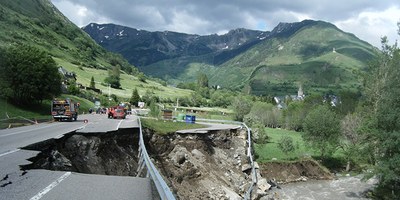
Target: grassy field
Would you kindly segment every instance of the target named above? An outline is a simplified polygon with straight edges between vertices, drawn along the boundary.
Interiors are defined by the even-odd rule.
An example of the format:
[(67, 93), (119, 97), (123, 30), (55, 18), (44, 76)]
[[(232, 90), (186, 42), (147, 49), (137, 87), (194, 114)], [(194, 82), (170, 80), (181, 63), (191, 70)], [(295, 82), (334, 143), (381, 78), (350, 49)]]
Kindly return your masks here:
[[(200, 107), (202, 108), (194, 107), (179, 107), (178, 106), (177, 111), (174, 111), (173, 115), (176, 116), (179, 114), (187, 114), (189, 113), (194, 115), (198, 118), (210, 119), (217, 120), (233, 120), (233, 112), (232, 110), (227, 108), (209, 107)], [(198, 112), (194, 114), (190, 112), (191, 110), (195, 110)], [(171, 108), (171, 107), (167, 109), (175, 110), (174, 109), (176, 107)]]
[(143, 127), (148, 128), (152, 130), (157, 134), (164, 135), (176, 132), (175, 131), (188, 129), (203, 128), (207, 126), (199, 124), (194, 124), (182, 122), (177, 122), (161, 120), (151, 119), (142, 118), (141, 120)]
[[(258, 162), (262, 163), (274, 161), (282, 161), (284, 162), (300, 160), (304, 158), (308, 158), (312, 157), (313, 159), (320, 160), (322, 165), (332, 170), (344, 170), (346, 162), (345, 157), (342, 150), (338, 149), (334, 152), (332, 156), (325, 158), (320, 158), (320, 152), (311, 148), (306, 145), (301, 136), (302, 132), (289, 131), (291, 130), (278, 129), (266, 128), (266, 133), (270, 138), (269, 143), (265, 144), (255, 144), (255, 152), (256, 156)], [(280, 150), (278, 146), (278, 142), (282, 136), (290, 136), (293, 140), (295, 151), (287, 154), (287, 155)]]
[[(48, 121), (52, 120), (50, 111), (51, 105), (51, 100), (45, 100), (42, 104), (38, 105), (28, 106), (30, 107), (22, 106), (16, 106), (7, 101), (3, 99), (0, 99), (0, 129), (9, 127), (11, 123), (11, 127), (22, 125), (25, 123), (29, 124), (35, 121)], [(89, 108), (94, 107), (94, 103), (93, 103), (88, 100), (70, 95), (62, 95), (59, 97), (61, 99), (70, 98), (76, 102), (80, 102), (80, 108), (79, 113), (82, 114), (83, 112), (87, 113)]]
[(30, 119), (43, 119), (50, 118), (50, 101), (46, 101), (41, 105), (36, 106), (32, 107), (18, 107), (3, 99), (0, 99), (0, 120), (5, 120), (3, 119), (9, 118), (24, 117)]
[[(278, 129), (266, 128), (266, 132), (270, 139), (269, 143), (265, 144), (255, 144), (255, 151), (258, 156), (257, 161), (262, 163), (263, 162), (273, 161), (271, 160), (275, 158), (279, 161), (296, 160), (300, 158), (313, 156), (317, 154), (315, 151), (309, 148), (307, 148), (301, 136), (301, 133), (282, 129)], [(290, 136), (293, 140), (295, 147), (295, 151), (287, 154), (287, 155), (282, 152), (278, 147), (278, 140), (283, 136)]]
[(96, 83), (96, 88), (100, 89), (103, 93), (108, 94), (108, 92), (124, 98), (130, 98), (132, 94), (133, 89), (137, 88), (139, 95), (142, 96), (146, 93), (147, 90), (152, 91), (154, 95), (158, 96), (162, 99), (168, 98), (173, 99), (181, 97), (185, 97), (190, 95), (191, 91), (167, 86), (169, 87), (164, 86), (159, 83), (153, 81), (147, 80), (146, 83), (140, 82), (137, 77), (123, 73), (121, 73), (121, 85), (122, 89), (118, 89), (110, 88), (105, 84), (101, 84), (108, 75), (108, 71), (99, 69), (82, 67), (75, 65), (58, 58), (53, 58), (57, 63), (68, 71), (71, 72), (75, 72), (77, 75), (77, 82), (85, 86), (89, 86), (92, 75)]

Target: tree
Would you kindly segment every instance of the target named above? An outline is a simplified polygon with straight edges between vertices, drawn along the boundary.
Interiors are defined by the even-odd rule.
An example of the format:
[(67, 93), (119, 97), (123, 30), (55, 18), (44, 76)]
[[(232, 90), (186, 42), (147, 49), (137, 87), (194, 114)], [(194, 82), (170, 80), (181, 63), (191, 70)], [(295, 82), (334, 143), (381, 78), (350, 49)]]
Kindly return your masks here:
[(359, 148), (361, 144), (364, 140), (363, 139), (362, 134), (360, 134), (359, 130), (361, 127), (362, 121), (362, 117), (358, 114), (355, 113), (353, 114), (348, 113), (342, 120), (341, 123), (341, 139), (339, 144), (342, 149), (347, 160), (346, 168), (346, 172), (350, 170), (351, 164), (356, 159), (359, 154)]
[(305, 104), (301, 101), (297, 101), (290, 103), (287, 108), (283, 110), (283, 118), (282, 123), (285, 128), (293, 130), (298, 131), (303, 129), (303, 122), (305, 117), (307, 113), (305, 108)]
[(144, 73), (140, 72), (137, 76), (139, 81), (146, 83), (146, 77)]
[(278, 148), (284, 153), (287, 157), (288, 153), (296, 151), (295, 150), (295, 146), (293, 140), (293, 138), (289, 136), (283, 136), (279, 139), (278, 144)]
[(80, 91), (76, 84), (76, 81), (73, 79), (69, 82), (68, 87), (67, 89), (69, 94), (76, 95), (80, 94)]
[(371, 72), (366, 81), (366, 88), (365, 90), (369, 97), (368, 102), (370, 106), (370, 114), (364, 124), (366, 134), (372, 139), (371, 144), (374, 148), (372, 152), (377, 160), (375, 173), (379, 179), (379, 182), (377, 191), (379, 196), (383, 199), (397, 199), (400, 195), (400, 133), (400, 81), (400, 53), (400, 49), (395, 45), (389, 46), (385, 36), (382, 40), (382, 52), (378, 59), (369, 67)]
[(243, 121), (244, 116), (249, 113), (252, 105), (252, 101), (248, 98), (238, 95), (232, 102), (232, 107), (235, 113), (234, 114), (234, 119), (238, 121)]
[(211, 98), (210, 97), (210, 93), (209, 88), (205, 87), (198, 87), (195, 92), (197, 94), (198, 94), (203, 97), (207, 99)]
[(95, 88), (95, 83), (93, 75), (91, 78), (90, 87), (91, 88)]
[(202, 87), (207, 87), (207, 89), (209, 85), (208, 81), (208, 78), (206, 74), (202, 73), (199, 73), (197, 77), (197, 86), (201, 88)]
[(198, 107), (203, 106), (207, 106), (204, 104), (208, 104), (207, 103), (206, 99), (202, 97), (199, 93), (195, 92), (193, 92), (192, 94), (191, 92), (190, 99), (190, 105), (193, 106)]
[(302, 136), (305, 141), (309, 143), (309, 145), (316, 149), (320, 150), (321, 154), (321, 157), (325, 157), (333, 153), (338, 144), (339, 140), (340, 132), (340, 128), (339, 126), (340, 122), (335, 113), (329, 109), (329, 107), (325, 105), (321, 105), (314, 108), (306, 117), (303, 124), (304, 132)]
[(4, 97), (18, 104), (30, 105), (33, 103), (38, 103), (45, 99), (51, 99), (61, 93), (61, 76), (54, 60), (49, 55), (42, 51), (33, 47), (26, 45), (17, 45), (1, 51), (2, 57), (0, 63), (0, 94)]
[(343, 90), (339, 92), (340, 103), (336, 106), (337, 112), (343, 115), (345, 115), (349, 113), (353, 113), (354, 112), (358, 102), (361, 95), (358, 91), (358, 93), (350, 91)]
[(146, 90), (144, 95), (141, 98), (141, 100), (145, 102), (146, 104), (150, 104), (150, 102), (153, 102), (151, 101), (158, 103), (156, 102), (160, 102), (160, 101), (159, 97), (155, 95), (154, 91), (150, 90)]
[(250, 124), (255, 123), (260, 123), (265, 126), (270, 127), (276, 127), (279, 125), (280, 111), (273, 105), (269, 103), (261, 102), (257, 102), (253, 103), (253, 104), (250, 111), (245, 117), (245, 121)]
[(270, 139), (267, 133), (264, 125), (260, 123), (257, 123), (253, 124), (251, 129), (252, 137), (253, 142), (259, 144), (264, 144), (268, 143)]
[(223, 90), (215, 90), (211, 95), (210, 100), (211, 106), (224, 107), (226, 108), (227, 106), (231, 105), (232, 100), (234, 95), (227, 91)]
[(179, 88), (183, 89), (187, 89), (195, 91), (196, 89), (196, 83), (192, 82), (186, 83), (180, 82), (182, 83), (178, 83), (176, 87)]
[(105, 78), (105, 80), (104, 81), (109, 84), (113, 88), (119, 89), (121, 88), (120, 79), (120, 69), (119, 65), (115, 65), (110, 71), (109, 69), (109, 76)]
[(161, 110), (159, 106), (158, 107), (157, 102), (153, 101), (151, 101), (149, 105), (150, 110), (149, 115), (152, 117), (158, 118), (160, 116)]
[(132, 104), (130, 105), (133, 105), (138, 106), (138, 102), (142, 101), (141, 100), (141, 99), (138, 92), (137, 88), (135, 88), (132, 93), (132, 95), (129, 102)]

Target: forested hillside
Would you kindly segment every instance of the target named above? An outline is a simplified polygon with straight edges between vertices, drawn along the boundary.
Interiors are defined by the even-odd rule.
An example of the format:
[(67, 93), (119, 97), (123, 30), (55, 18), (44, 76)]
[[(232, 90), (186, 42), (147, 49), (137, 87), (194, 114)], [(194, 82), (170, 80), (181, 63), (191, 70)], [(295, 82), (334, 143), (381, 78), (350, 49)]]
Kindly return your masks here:
[(11, 44), (24, 44), (33, 46), (47, 52), (53, 56), (74, 64), (86, 67), (104, 69), (108, 69), (117, 64), (128, 73), (138, 71), (121, 57), (121, 56), (108, 52), (96, 43), (84, 32), (71, 22), (48, 0), (17, 1), (13, 0), (2, 0), (0, 3), (0, 47), (6, 47)]

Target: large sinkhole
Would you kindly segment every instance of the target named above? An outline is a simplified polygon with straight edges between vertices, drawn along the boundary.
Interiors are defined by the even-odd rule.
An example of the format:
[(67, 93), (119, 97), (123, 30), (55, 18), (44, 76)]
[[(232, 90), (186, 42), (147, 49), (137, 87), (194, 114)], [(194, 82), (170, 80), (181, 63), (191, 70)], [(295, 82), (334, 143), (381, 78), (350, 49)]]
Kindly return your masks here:
[[(218, 198), (222, 195), (230, 199), (236, 199), (247, 191), (251, 178), (248, 158), (246, 154), (246, 131), (234, 129), (230, 130), (211, 131), (207, 133), (194, 133), (159, 135), (148, 129), (144, 128), (143, 133), (146, 149), (153, 162), (173, 192), (181, 199), (191, 199)], [(22, 149), (39, 151), (38, 155), (29, 159), (32, 164), (21, 166), (23, 170), (34, 169), (44, 169), (60, 171), (69, 171), (81, 173), (124, 176), (136, 176), (138, 165), (138, 152), (139, 128), (121, 129), (117, 131), (104, 133), (81, 133), (71, 132), (58, 139), (53, 139), (30, 145)]]
[(29, 159), (32, 163), (28, 165), (22, 166), (22, 169), (44, 169), (60, 171), (70, 171), (82, 173), (127, 176), (136, 176), (136, 171), (138, 167), (138, 149), (139, 129), (121, 129), (117, 131), (102, 133), (78, 134), (74, 132), (65, 135), (59, 139), (53, 139), (30, 145), (22, 149), (41, 151), (37, 156)]

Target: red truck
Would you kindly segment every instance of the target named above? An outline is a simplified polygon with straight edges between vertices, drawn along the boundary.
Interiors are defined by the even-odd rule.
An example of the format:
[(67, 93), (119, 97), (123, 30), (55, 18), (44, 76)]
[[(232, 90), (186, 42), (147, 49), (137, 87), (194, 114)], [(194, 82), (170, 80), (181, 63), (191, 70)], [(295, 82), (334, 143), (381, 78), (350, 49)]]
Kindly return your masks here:
[(125, 119), (127, 114), (125, 107), (121, 106), (113, 106), (115, 107), (110, 107), (108, 110), (108, 118), (112, 118), (115, 119), (120, 118)]
[(72, 120), (76, 121), (78, 116), (79, 103), (76, 103), (72, 100), (68, 98), (66, 99), (61, 99), (63, 100), (55, 99), (52, 102), (51, 109), (51, 113), (54, 120), (59, 121), (65, 120), (72, 121)]

